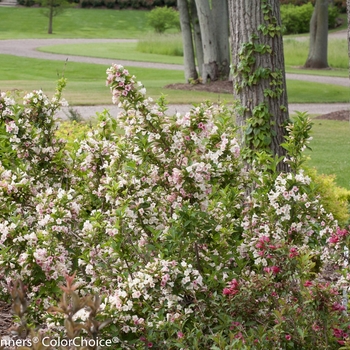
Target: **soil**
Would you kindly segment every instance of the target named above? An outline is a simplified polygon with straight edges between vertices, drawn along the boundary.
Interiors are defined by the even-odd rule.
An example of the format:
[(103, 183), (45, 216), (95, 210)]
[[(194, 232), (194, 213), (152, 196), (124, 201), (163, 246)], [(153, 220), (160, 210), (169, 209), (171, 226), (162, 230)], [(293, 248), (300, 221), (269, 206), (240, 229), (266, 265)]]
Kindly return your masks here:
[[(202, 83), (194, 84), (178, 83), (165, 86), (165, 88), (178, 90), (197, 91), (203, 91), (215, 93), (226, 93), (233, 94), (233, 85), (231, 81), (215, 81), (205, 84), (200, 84)], [(340, 110), (334, 112), (320, 115), (315, 119), (321, 119), (343, 121), (350, 121), (350, 110)]]
[(9, 334), (9, 330), (12, 324), (12, 317), (11, 306), (8, 304), (4, 302), (0, 301), (0, 338), (1, 340), (1, 336), (7, 335)]

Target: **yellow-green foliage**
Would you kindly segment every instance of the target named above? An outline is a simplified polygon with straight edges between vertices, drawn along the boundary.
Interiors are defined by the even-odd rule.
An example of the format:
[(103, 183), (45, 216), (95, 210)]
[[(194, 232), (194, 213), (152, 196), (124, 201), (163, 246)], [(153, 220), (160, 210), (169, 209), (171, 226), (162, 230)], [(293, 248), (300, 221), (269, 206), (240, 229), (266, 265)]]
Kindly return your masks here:
[(67, 149), (72, 149), (75, 140), (81, 140), (85, 138), (86, 134), (90, 131), (92, 127), (91, 124), (85, 122), (67, 121), (63, 121), (65, 122), (61, 122), (59, 129), (58, 129), (56, 134), (58, 138), (61, 138), (66, 140), (67, 142), (67, 146), (66, 144)]
[(332, 213), (334, 217), (340, 224), (344, 224), (348, 222), (350, 218), (350, 190), (340, 187), (335, 184), (335, 175), (323, 175), (317, 174), (316, 170), (312, 170), (308, 169), (308, 174), (316, 185), (316, 191), (320, 194), (322, 203), (324, 207), (327, 211)]

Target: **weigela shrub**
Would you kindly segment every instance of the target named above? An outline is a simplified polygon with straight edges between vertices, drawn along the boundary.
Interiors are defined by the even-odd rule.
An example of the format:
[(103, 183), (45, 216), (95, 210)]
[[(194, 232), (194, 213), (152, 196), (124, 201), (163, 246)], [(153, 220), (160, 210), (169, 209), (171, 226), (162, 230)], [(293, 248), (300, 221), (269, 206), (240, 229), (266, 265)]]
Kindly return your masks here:
[(311, 180), (302, 170), (303, 159), (302, 152), (309, 140), (310, 122), (302, 115), (291, 126), (284, 145), (291, 173), (277, 174), (270, 154), (260, 155), (260, 161), (247, 167), (242, 158), (232, 111), (221, 105), (201, 104), (185, 114), (167, 115), (164, 98), (155, 103), (146, 96), (146, 88), (122, 66), (114, 65), (107, 70), (107, 84), (111, 89), (114, 103), (118, 103), (122, 111), (115, 120), (106, 111), (101, 114), (96, 125), (68, 145), (58, 139), (54, 112), (60, 105), (61, 84), (53, 101), (40, 93), (29, 94), (21, 105), (2, 93), (0, 102), (2, 142), (0, 176), (1, 213), (0, 268), (2, 293), (5, 298), (11, 281), (20, 279), (26, 287), (29, 300), (28, 319), (45, 326), (52, 332), (62, 332), (63, 319), (46, 309), (58, 302), (62, 283), (74, 270), (77, 290), (83, 296), (92, 293), (101, 295), (100, 317), (112, 320), (103, 330), (103, 336), (119, 338), (118, 348), (193, 349), (271, 348), (336, 349), (348, 341), (346, 306), (342, 294), (348, 287), (348, 275), (344, 248), (348, 243), (348, 230), (339, 228), (336, 220), (324, 208)]

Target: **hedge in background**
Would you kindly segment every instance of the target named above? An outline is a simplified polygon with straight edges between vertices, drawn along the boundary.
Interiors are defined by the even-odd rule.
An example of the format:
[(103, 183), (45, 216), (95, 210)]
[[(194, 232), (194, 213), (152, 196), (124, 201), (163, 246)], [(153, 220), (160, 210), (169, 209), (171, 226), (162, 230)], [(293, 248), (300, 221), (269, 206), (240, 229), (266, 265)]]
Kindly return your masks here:
[[(310, 19), (311, 19), (314, 8), (310, 2), (301, 6), (297, 6), (292, 4), (284, 5), (281, 6), (281, 17), (282, 23), (284, 27), (284, 34), (294, 34), (305, 33), (309, 32)], [(329, 28), (335, 28), (337, 23), (337, 18), (339, 15), (339, 11), (337, 7), (333, 6), (329, 6)]]

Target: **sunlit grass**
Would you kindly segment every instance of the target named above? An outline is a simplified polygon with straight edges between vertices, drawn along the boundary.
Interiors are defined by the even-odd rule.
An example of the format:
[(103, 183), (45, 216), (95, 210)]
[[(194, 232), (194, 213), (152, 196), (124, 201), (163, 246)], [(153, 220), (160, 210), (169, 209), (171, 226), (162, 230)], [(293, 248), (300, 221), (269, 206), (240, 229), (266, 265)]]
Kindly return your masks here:
[(176, 34), (157, 34), (150, 36), (144, 37), (138, 41), (137, 48), (139, 52), (154, 54), (164, 55), (171, 56), (183, 56), (183, 52), (182, 37), (180, 32)]
[(41, 38), (136, 38), (141, 36), (148, 32), (152, 33), (152, 28), (147, 25), (147, 11), (123, 10), (92, 9), (70, 8), (66, 9), (63, 13), (53, 19), (53, 35), (47, 34), (48, 22), (48, 18), (43, 15), (40, 8), (31, 8), (19, 7), (11, 8), (1, 7), (0, 16), (0, 39)]
[[(284, 44), (285, 64), (288, 66), (292, 66), (296, 67), (304, 65), (308, 56), (309, 44), (309, 40), (302, 41), (294, 39), (288, 38), (284, 38)], [(331, 67), (335, 68), (347, 70), (349, 65), (349, 61), (347, 45), (347, 41), (344, 39), (330, 39), (328, 43), (328, 62)], [(323, 74), (319, 71), (319, 75)]]
[[(106, 104), (110, 103), (110, 96), (104, 82), (106, 66), (102, 65), (71, 62), (65, 63), (64, 59), (57, 61), (44, 60), (4, 55), (0, 55), (0, 91), (17, 89), (29, 91), (33, 89), (43, 88), (49, 93), (54, 93), (54, 81), (63, 74), (68, 80), (68, 85), (66, 91), (66, 97), (71, 104), (82, 105)], [(135, 67), (128, 68), (145, 85), (150, 96), (156, 99), (165, 93), (169, 102), (185, 104), (197, 103), (207, 100), (215, 101), (222, 100), (232, 100), (232, 95), (223, 93), (219, 94), (206, 92), (174, 90), (164, 89), (166, 85), (174, 83), (185, 83), (183, 71), (176, 70), (150, 69)], [(326, 102), (348, 102), (350, 98), (350, 92), (347, 87), (290, 80), (287, 84), (289, 102), (309, 103)]]
[(152, 62), (174, 64), (183, 64), (183, 56), (173, 56), (164, 54), (164, 51), (159, 51), (158, 53), (142, 52), (138, 49), (139, 44), (136, 42), (124, 42), (122, 43), (95, 43), (67, 45), (67, 44), (60, 45), (46, 46), (39, 48), (40, 51), (62, 54), (84, 56), (90, 57), (107, 58), (117, 60), (125, 60), (147, 62)]
[(312, 151), (305, 152), (310, 156), (310, 160), (306, 163), (309, 167), (315, 167), (320, 174), (328, 174), (326, 175), (336, 174), (336, 183), (340, 186), (350, 189), (350, 121), (348, 122), (313, 119), (314, 124), (312, 130), (313, 139), (310, 144)]

